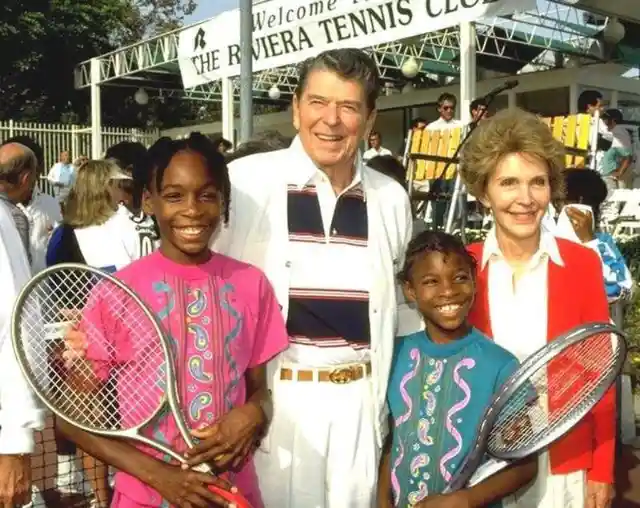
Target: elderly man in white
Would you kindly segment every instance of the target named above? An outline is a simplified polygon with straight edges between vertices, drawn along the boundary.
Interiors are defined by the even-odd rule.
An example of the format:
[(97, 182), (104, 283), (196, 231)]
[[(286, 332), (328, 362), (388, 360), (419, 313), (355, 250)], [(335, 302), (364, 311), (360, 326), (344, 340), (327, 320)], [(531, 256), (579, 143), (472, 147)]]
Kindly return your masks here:
[(229, 165), (232, 185), (230, 223), (217, 239), (214, 249), (262, 268), (272, 282), (287, 323), (291, 347), (269, 365), (274, 412), (269, 432), (255, 456), (265, 506), (281, 508), (370, 508), (374, 501), (380, 448), (387, 431), (386, 391), (397, 320), (396, 274), (411, 235), (411, 211), (406, 192), (397, 182), (364, 165), (358, 157), (358, 146), (373, 127), (380, 81), (375, 63), (360, 50), (340, 49), (325, 52), (301, 65), (298, 88), (293, 99), (293, 119), (298, 135), (289, 149), (243, 157)]
[(26, 252), (15, 224), (8, 204), (1, 202), (0, 207), (0, 279), (2, 286), (0, 293), (0, 507), (20, 506), (29, 503), (31, 499), (31, 480), (30, 455), (34, 449), (34, 430), (43, 428), (44, 415), (22, 374), (16, 359), (11, 339), (11, 313), (16, 297), (30, 277), (30, 268)]

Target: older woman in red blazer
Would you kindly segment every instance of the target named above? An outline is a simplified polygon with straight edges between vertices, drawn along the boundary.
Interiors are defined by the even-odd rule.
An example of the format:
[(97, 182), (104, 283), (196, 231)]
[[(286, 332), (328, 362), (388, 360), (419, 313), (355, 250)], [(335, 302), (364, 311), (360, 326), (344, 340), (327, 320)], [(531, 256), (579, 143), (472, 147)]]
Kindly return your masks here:
[[(468, 246), (478, 261), (477, 294), (470, 320), (473, 325), (522, 360), (559, 335), (580, 324), (610, 320), (600, 261), (595, 252), (572, 242), (556, 238), (541, 226), (542, 219), (551, 201), (561, 200), (563, 189), (564, 147), (552, 138), (548, 128), (535, 116), (520, 110), (508, 110), (499, 113), (481, 124), (465, 147), (461, 160), (461, 175), (468, 189), (493, 215), (494, 225), (485, 242)], [(615, 432), (615, 397), (612, 389), (586, 418), (568, 434), (540, 455), (539, 472), (536, 482), (503, 502), (504, 506), (555, 508), (609, 508), (613, 495)]]

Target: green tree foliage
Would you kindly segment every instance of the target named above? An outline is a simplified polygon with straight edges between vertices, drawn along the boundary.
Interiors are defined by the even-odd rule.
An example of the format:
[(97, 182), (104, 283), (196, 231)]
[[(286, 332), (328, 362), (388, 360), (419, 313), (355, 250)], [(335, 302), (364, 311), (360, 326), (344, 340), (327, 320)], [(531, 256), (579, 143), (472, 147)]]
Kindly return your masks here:
[[(89, 115), (89, 95), (86, 90), (78, 91), (74, 88), (73, 68), (80, 62), (150, 36), (179, 27), (185, 15), (191, 14), (196, 5), (195, 0), (1, 0), (0, 8), (0, 119), (47, 122), (68, 121), (85, 122)], [(103, 119), (105, 123), (143, 127), (149, 119), (150, 111), (144, 111), (133, 102), (131, 89), (105, 88), (103, 92)], [(163, 117), (162, 110), (156, 114)]]

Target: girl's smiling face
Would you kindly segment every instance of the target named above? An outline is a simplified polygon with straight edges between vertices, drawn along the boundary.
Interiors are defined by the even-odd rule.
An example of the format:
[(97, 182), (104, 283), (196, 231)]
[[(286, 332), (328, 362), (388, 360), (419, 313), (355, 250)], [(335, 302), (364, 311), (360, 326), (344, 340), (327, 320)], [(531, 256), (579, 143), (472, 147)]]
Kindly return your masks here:
[(155, 174), (151, 190), (145, 193), (145, 212), (155, 216), (160, 234), (161, 242), (160, 249), (166, 257), (182, 264), (197, 264), (207, 261), (211, 255), (209, 246), (211, 238), (219, 225), (223, 211), (221, 194), (208, 167), (205, 157), (195, 151), (181, 150), (172, 157), (164, 172), (159, 190), (155, 186)]
[(461, 337), (467, 333), (468, 328), (466, 319), (474, 299), (475, 289), (473, 269), (463, 257), (456, 253), (444, 253), (436, 251), (426, 253), (416, 259), (411, 270), (409, 281), (404, 283), (404, 292), (406, 297), (416, 304), (425, 321), (428, 334), (434, 342), (448, 342)]

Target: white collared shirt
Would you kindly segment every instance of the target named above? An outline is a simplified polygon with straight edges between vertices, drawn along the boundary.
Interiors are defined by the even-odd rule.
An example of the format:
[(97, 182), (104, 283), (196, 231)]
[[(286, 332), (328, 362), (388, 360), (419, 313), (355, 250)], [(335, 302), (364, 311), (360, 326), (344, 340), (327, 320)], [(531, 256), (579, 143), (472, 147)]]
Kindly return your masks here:
[(31, 202), (26, 206), (19, 205), (29, 219), (30, 227), (30, 233), (31, 263), (33, 274), (37, 274), (46, 268), (46, 255), (48, 243), (52, 232), (62, 221), (62, 216), (59, 201), (55, 198), (43, 193), (36, 188), (33, 195)]
[(362, 158), (364, 162), (366, 162), (378, 156), (389, 156), (393, 155), (389, 149), (381, 147), (377, 150), (373, 148), (370, 148), (364, 152)]
[(25, 250), (20, 247), (21, 240), (8, 207), (0, 202), (0, 279), (3, 283), (0, 296), (0, 455), (33, 453), (34, 446), (33, 432), (44, 427), (44, 412), (30, 388), (18, 364), (11, 337), (11, 318), (12, 310), (19, 293), (30, 279), (31, 269), (27, 259)]
[[(318, 169), (305, 151), (300, 139), (296, 138), (288, 149), (252, 155), (233, 161), (229, 166), (231, 185), (231, 205), (229, 225), (221, 228), (212, 246), (214, 250), (251, 264), (263, 270), (272, 284), (284, 316), (287, 317), (292, 265), (288, 233), (287, 184), (304, 184)], [(395, 276), (402, 265), (407, 245), (411, 237), (412, 215), (407, 193), (399, 183), (363, 164), (359, 159), (356, 166), (361, 173), (363, 190), (366, 196), (369, 236), (367, 252), (361, 262), (369, 264), (373, 274), (370, 293), (371, 359), (376, 418), (379, 424), (378, 440), (384, 437), (387, 418), (386, 407), (386, 392), (398, 319), (398, 304), (404, 305), (404, 300), (398, 298)], [(277, 373), (282, 356), (269, 365), (270, 385)]]
[(453, 129), (458, 128), (464, 126), (461, 120), (454, 119), (447, 121), (441, 117), (436, 120), (430, 123), (426, 126), (426, 130), (442, 130)]
[(563, 263), (556, 240), (552, 233), (542, 229), (539, 248), (515, 280), (514, 271), (504, 258), (499, 248), (494, 227), (485, 239), (482, 261), (482, 268), (489, 264), (488, 283), (490, 318), (494, 341), (522, 361), (547, 343), (548, 263), (552, 262), (562, 266)]
[[(296, 178), (292, 187), (301, 192), (305, 186), (312, 185), (315, 189), (324, 229), (324, 238), (322, 242), (304, 240), (298, 241), (290, 237), (289, 246), (291, 288), (296, 288), (295, 293), (300, 292), (319, 295), (332, 293), (332, 298), (341, 299), (351, 297), (360, 300), (369, 293), (373, 276), (370, 265), (362, 261), (367, 258), (368, 240), (363, 246), (361, 242), (331, 241), (335, 232), (330, 230), (335, 214), (337, 204), (340, 197), (362, 185), (362, 165), (357, 165), (353, 180), (338, 196), (335, 192), (329, 179), (323, 171), (315, 169), (303, 184)], [(291, 343), (284, 355), (286, 361), (305, 366), (322, 367), (352, 363), (362, 363), (370, 360), (369, 347), (362, 345), (347, 345), (343, 339), (334, 341), (327, 338), (317, 342), (304, 337), (291, 337)]]

